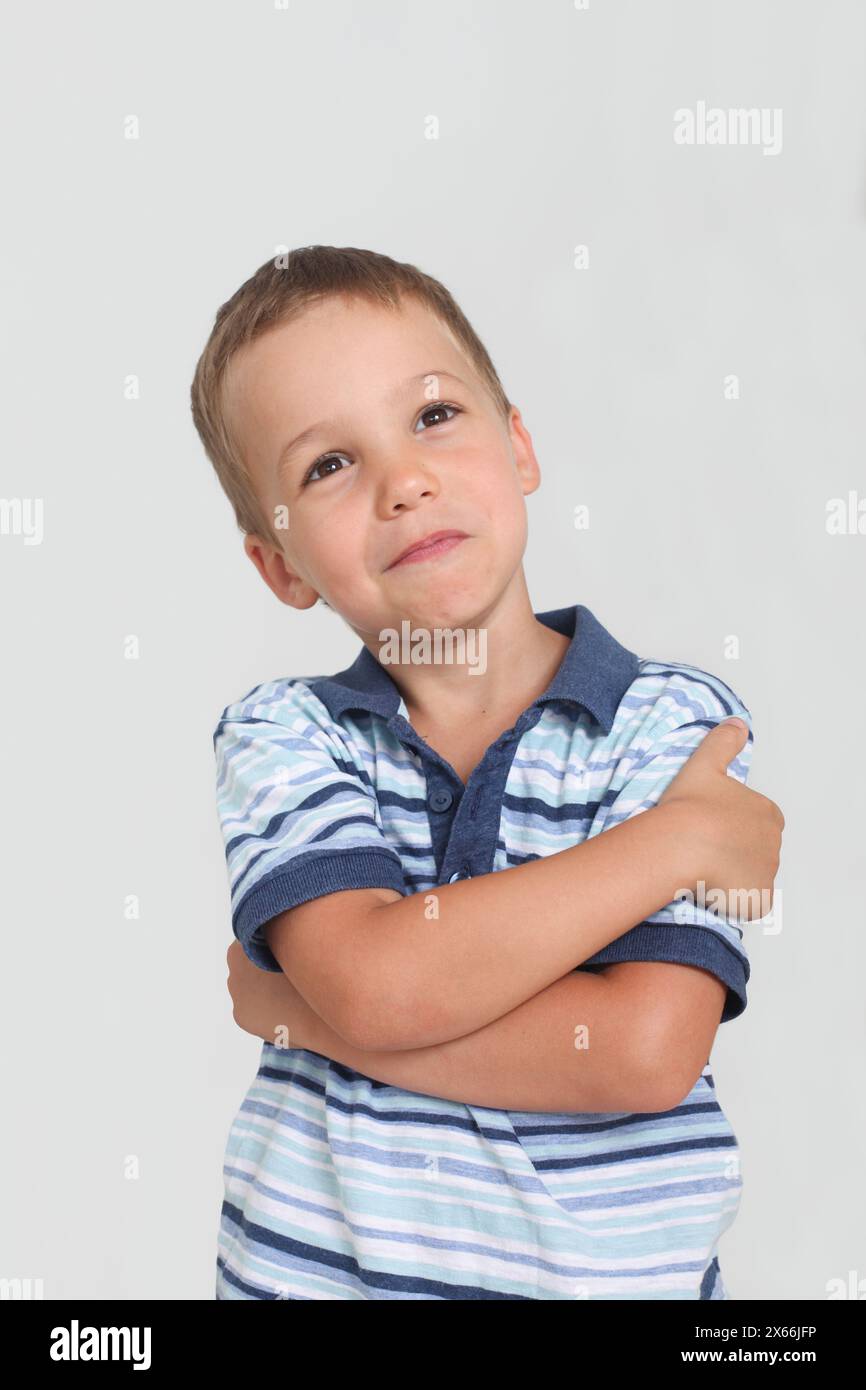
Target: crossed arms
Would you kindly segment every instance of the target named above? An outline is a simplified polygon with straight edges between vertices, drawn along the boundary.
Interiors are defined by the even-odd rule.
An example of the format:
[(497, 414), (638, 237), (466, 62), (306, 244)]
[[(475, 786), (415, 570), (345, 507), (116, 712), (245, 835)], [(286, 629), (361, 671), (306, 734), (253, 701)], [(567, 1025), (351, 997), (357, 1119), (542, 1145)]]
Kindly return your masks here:
[(538, 1111), (625, 1112), (669, 1109), (688, 1094), (706, 1063), (723, 1010), (727, 986), (706, 969), (661, 961), (622, 961), (592, 973), (574, 968), (656, 910), (671, 902), (684, 883), (684, 827), (674, 807), (657, 806), (577, 846), (503, 872), (441, 886), (436, 891), (438, 918), (425, 916), (426, 894), (403, 897), (392, 890), (363, 889), (325, 895), (276, 916), (265, 928), (265, 938), (286, 978), (282, 1001), (269, 981), (268, 1016), (248, 1030), (273, 1041), (273, 1029), (286, 1022), (300, 1044), (376, 1079), (410, 1090), (497, 1108)]

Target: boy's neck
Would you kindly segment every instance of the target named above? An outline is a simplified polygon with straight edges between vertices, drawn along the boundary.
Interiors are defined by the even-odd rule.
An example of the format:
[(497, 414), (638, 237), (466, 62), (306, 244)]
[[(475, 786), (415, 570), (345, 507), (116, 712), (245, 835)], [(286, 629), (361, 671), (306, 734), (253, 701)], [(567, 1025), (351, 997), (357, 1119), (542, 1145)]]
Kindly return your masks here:
[(483, 670), (478, 664), (471, 675), (469, 666), (444, 662), (425, 664), (389, 664), (385, 667), (400, 691), (413, 725), (420, 721), (433, 728), (460, 727), (473, 720), (507, 726), (547, 688), (559, 668), (571, 639), (539, 622), (532, 611), (527, 595), (525, 607), (516, 603), (510, 615), (500, 607), (483, 625), (486, 646)]

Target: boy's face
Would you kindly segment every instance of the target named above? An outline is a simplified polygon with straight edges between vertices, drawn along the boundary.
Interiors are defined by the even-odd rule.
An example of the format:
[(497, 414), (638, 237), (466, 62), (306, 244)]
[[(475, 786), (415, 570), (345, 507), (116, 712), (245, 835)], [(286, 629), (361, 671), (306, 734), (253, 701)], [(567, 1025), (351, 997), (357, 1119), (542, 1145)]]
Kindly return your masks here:
[[(520, 568), (526, 539), (525, 496), (539, 485), (539, 470), (528, 434), (515, 407), (506, 423), (458, 344), (433, 313), (411, 298), (397, 311), (340, 296), (315, 304), (294, 322), (274, 328), (234, 354), (226, 377), (226, 407), (266, 516), (274, 519), (283, 506), (289, 516), (280, 551), (262, 537), (246, 537), (244, 547), (275, 594), (293, 607), (307, 608), (321, 595), (361, 637), (374, 639), (385, 627), (398, 627), (403, 618), (429, 626), (458, 626), (495, 603)], [(400, 553), (432, 532), (455, 529), (467, 538), (438, 556), (393, 566)], [(286, 446), (309, 429), (313, 432), (286, 452)]]

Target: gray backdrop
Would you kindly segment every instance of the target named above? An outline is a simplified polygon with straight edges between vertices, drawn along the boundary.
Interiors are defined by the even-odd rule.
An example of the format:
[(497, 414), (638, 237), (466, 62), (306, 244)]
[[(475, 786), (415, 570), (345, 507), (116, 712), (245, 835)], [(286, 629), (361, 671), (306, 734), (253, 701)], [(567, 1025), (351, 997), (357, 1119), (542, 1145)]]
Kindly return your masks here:
[[(483, 338), (534, 439), (544, 483), (532, 498), (526, 569), (536, 611), (580, 601), (638, 655), (694, 663), (727, 679), (754, 714), (753, 785), (779, 801), (787, 820), (779, 879), (784, 929), (749, 931), (750, 1007), (717, 1037), (712, 1059), (720, 1097), (743, 1149), (744, 1198), (719, 1254), (731, 1298), (825, 1299), (833, 1282), (865, 1277), (863, 1179), (864, 922), (863, 585), (866, 534), (828, 531), (828, 505), (863, 498), (865, 9), (854, 0), (728, 0), (727, 4), (486, 0), (326, 2), (53, 3), (6, 11), (2, 93), (5, 154), (3, 566), (3, 1114), (1, 1278), (42, 1279), (43, 1297), (212, 1299), (225, 1137), (257, 1063), (261, 1043), (235, 1027), (225, 984), (230, 925), (227, 881), (215, 806), (211, 734), (222, 707), (265, 678), (339, 670), (360, 642), (333, 612), (283, 607), (256, 575), (189, 418), (189, 380), (219, 304), (278, 248), (316, 242), (369, 247), (417, 264), (448, 285)], [(782, 112), (773, 141), (700, 142), (701, 107)], [(695, 144), (673, 139), (680, 109), (695, 113)], [(578, 505), (590, 507), (589, 530), (572, 525)]]

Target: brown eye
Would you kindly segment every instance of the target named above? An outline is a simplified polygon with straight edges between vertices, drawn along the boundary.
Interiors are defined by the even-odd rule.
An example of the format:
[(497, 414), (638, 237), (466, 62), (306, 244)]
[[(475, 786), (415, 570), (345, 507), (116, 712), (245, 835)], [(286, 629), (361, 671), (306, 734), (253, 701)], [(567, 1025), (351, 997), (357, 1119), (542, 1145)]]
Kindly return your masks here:
[[(419, 418), (421, 420), (425, 420), (431, 415), (438, 415), (442, 416), (446, 410), (452, 411), (454, 415), (461, 413), (459, 408), (444, 402), (438, 402), (426, 408)], [(443, 420), (433, 422), (435, 423), (447, 423), (451, 417), (445, 416)]]
[[(306, 486), (308, 482), (317, 480), (313, 478), (314, 471), (325, 466), (325, 465), (338, 460), (347, 458), (340, 454), (332, 453), (323, 456), (314, 462), (303, 481), (302, 486)], [(332, 476), (332, 473), (325, 473), (323, 477)], [(335, 471), (343, 471), (341, 468)]]

